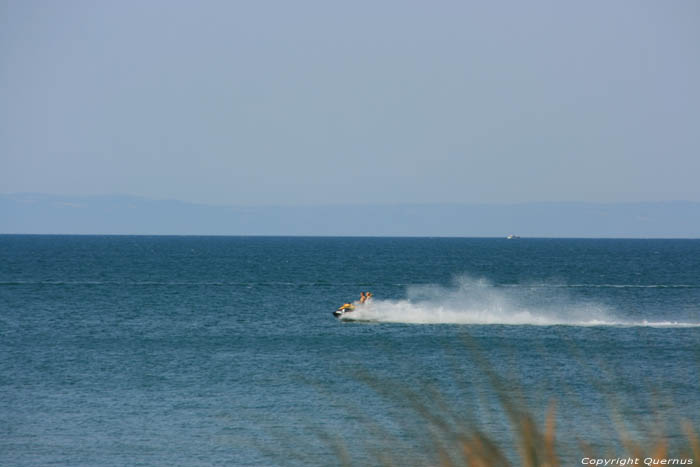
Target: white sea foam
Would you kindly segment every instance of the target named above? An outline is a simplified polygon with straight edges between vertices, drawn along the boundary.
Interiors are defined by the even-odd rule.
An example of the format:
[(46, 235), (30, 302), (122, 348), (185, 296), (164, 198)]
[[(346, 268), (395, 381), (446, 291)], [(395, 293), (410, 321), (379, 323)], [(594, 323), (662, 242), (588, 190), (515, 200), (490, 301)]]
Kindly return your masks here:
[(406, 298), (399, 300), (385, 300), (374, 298), (370, 303), (357, 307), (356, 311), (343, 316), (344, 320), (422, 324), (465, 324), (488, 325), (494, 324), (547, 326), (556, 325), (583, 326), (638, 326), (661, 327), (699, 327), (700, 323), (643, 320), (636, 321), (618, 317), (612, 308), (590, 301), (576, 301), (564, 289), (543, 290), (539, 287), (497, 287), (485, 280), (460, 277), (451, 287), (431, 286), (413, 286), (408, 288)]

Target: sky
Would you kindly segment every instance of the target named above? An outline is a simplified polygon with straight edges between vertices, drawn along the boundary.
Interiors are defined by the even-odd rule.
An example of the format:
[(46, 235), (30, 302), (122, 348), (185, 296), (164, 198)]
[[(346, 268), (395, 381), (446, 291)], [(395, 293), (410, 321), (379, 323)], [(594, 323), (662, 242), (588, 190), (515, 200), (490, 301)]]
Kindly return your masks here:
[(266, 205), (561, 202), (700, 201), (700, 3), (694, 0), (569, 2), (532, 0), (527, 2), (367, 1), (82, 1), (0, 0), (0, 193), (47, 193), (67, 195), (128, 195), (220, 205)]

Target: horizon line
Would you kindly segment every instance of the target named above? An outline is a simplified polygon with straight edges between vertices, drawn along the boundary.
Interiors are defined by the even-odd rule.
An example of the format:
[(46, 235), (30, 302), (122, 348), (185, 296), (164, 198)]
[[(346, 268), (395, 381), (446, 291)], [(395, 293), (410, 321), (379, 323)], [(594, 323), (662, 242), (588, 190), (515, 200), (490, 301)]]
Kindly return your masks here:
[(680, 199), (620, 201), (600, 201), (566, 200), (557, 201), (549, 200), (514, 201), (408, 201), (371, 203), (367, 202), (357, 203), (308, 203), (288, 204), (274, 203), (252, 204), (219, 203), (200, 201), (193, 201), (177, 198), (163, 198), (121, 193), (105, 194), (62, 194), (38, 192), (3, 192), (0, 196), (29, 196), (79, 198), (128, 198), (156, 202), (175, 202), (199, 206), (217, 207), (252, 208), (293, 208), (316, 207), (365, 207), (369, 206), (384, 207), (409, 206), (434, 206), (438, 205), (447, 206), (513, 206), (533, 204), (559, 204), (622, 205), (679, 203), (700, 204), (700, 200)]
[(506, 236), (468, 236), (434, 235), (332, 235), (272, 234), (155, 234), (133, 233), (14, 233), (0, 232), (0, 237), (15, 236), (49, 236), (114, 237), (219, 237), (242, 238), (342, 238), (369, 239), (458, 239), (491, 240), (505, 240), (515, 243), (524, 240), (700, 240), (700, 237), (641, 237), (583, 236), (520, 236), (514, 239), (510, 239)]

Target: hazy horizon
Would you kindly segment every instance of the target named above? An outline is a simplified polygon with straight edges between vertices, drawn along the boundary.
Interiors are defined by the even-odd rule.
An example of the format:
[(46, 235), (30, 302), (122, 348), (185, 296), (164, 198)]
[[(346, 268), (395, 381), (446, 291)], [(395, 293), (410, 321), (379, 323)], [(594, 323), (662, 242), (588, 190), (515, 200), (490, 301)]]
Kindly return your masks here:
[(388, 202), (330, 202), (321, 200), (302, 204), (287, 204), (283, 200), (277, 203), (261, 204), (238, 204), (226, 202), (201, 202), (172, 197), (144, 196), (134, 194), (117, 192), (93, 194), (84, 193), (18, 192), (0, 192), (0, 196), (9, 197), (44, 197), (49, 199), (70, 198), (100, 199), (105, 198), (126, 199), (131, 198), (139, 200), (157, 202), (174, 202), (192, 205), (216, 207), (259, 208), (278, 207), (282, 208), (340, 206), (380, 206), (415, 205), (423, 206), (438, 205), (478, 205), (491, 206), (538, 204), (573, 204), (620, 205), (666, 203), (687, 203), (700, 204), (700, 201), (679, 198), (663, 200), (647, 199), (635, 199), (623, 201), (587, 201), (578, 199), (566, 200), (556, 200), (506, 201), (484, 202), (477, 201), (469, 202), (450, 201), (438, 202), (433, 201), (405, 202), (400, 201)]
[(282, 206), (227, 206), (199, 204), (176, 200), (158, 200), (129, 196), (55, 196), (43, 194), (0, 195), (0, 233), (72, 234), (175, 235), (354, 236), (483, 237), (504, 237), (511, 234), (527, 237), (582, 238), (700, 238), (700, 203), (688, 201), (618, 203), (552, 202), (504, 204), (472, 203), (335, 204)]

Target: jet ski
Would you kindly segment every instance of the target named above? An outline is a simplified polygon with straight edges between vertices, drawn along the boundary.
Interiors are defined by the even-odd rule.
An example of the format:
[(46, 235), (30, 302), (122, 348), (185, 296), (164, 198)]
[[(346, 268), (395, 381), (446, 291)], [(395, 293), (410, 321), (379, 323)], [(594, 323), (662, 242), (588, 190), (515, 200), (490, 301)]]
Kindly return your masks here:
[(333, 313), (334, 316), (338, 318), (342, 317), (344, 314), (349, 313), (355, 311), (355, 307), (356, 306), (351, 303), (346, 303), (341, 306), (335, 311)]
[[(340, 318), (349, 313), (355, 312), (357, 308), (362, 308), (368, 304), (373, 295), (371, 292), (363, 292), (361, 295), (361, 300), (353, 302), (347, 302), (339, 307), (333, 314), (335, 317)], [(349, 317), (345, 319), (353, 319)]]

